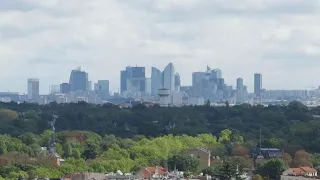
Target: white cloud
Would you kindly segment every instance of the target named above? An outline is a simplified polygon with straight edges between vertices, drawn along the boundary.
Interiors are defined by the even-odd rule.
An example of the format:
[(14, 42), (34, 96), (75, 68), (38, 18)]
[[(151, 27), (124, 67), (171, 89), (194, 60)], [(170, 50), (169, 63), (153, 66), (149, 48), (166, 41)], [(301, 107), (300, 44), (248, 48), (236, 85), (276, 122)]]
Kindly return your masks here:
[(193, 71), (205, 70), (206, 65), (213, 67), (221, 68), (228, 84), (234, 84), (237, 77), (243, 77), (247, 85), (252, 89), (253, 73), (258, 72), (263, 73), (264, 83), (265, 88), (306, 88), (317, 84), (315, 80), (320, 64), (319, 55), (320, 26), (318, 22), (320, 15), (319, 0), (182, 0), (90, 0), (11, 0), (9, 1), (0, 1), (0, 65), (1, 69), (0, 84), (0, 91), (8, 90), (26, 92), (26, 79), (30, 77), (36, 77), (40, 79), (41, 93), (46, 93), (50, 84), (58, 84), (69, 79), (70, 70), (80, 65), (88, 72), (90, 80), (107, 79), (111, 80), (111, 89), (115, 91), (119, 88), (120, 70), (128, 65), (153, 66), (163, 69), (166, 64), (173, 62), (182, 79), (182, 84), (191, 84), (191, 75)]

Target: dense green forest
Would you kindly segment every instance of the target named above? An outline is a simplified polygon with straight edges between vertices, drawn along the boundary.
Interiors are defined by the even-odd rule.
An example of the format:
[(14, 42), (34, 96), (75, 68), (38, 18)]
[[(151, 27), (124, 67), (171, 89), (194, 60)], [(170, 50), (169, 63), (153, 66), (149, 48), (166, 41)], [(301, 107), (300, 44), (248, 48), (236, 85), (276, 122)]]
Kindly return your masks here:
[[(237, 106), (215, 107), (206, 106), (171, 108), (149, 107), (139, 104), (129, 109), (122, 109), (111, 104), (97, 105), (83, 103), (59, 104), (53, 103), (46, 105), (42, 105), (23, 103), (19, 104), (13, 103), (0, 103), (0, 135), (0, 158), (0, 178), (11, 179), (19, 177), (33, 177), (37, 176), (58, 177), (68, 173), (81, 171), (108, 172), (119, 170), (126, 172), (133, 172), (142, 167), (156, 165), (166, 166), (170, 169), (178, 165), (179, 169), (189, 172), (203, 172), (216, 175), (228, 169), (234, 173), (234, 165), (238, 164), (241, 168), (252, 168), (252, 160), (249, 155), (250, 150), (259, 146), (259, 132), (261, 126), (262, 138), (262, 147), (279, 148), (285, 152), (283, 159), (270, 161), (258, 169), (260, 175), (266, 176), (278, 174), (267, 170), (276, 163), (279, 171), (289, 166), (294, 167), (299, 165), (314, 166), (320, 166), (320, 156), (316, 153), (320, 151), (320, 140), (319, 133), (320, 121), (312, 115), (320, 114), (320, 108), (310, 109), (298, 102), (293, 102), (286, 106), (253, 106), (246, 104)], [(45, 156), (40, 147), (47, 146), (51, 132), (48, 129), (48, 121), (52, 119), (52, 114), (57, 114), (56, 129), (57, 152), (67, 161), (59, 168), (53, 168), (45, 161), (41, 161), (41, 157)], [(213, 163), (212, 168), (200, 170), (196, 160), (181, 154), (187, 150), (196, 147), (206, 147), (210, 149), (213, 156), (218, 156), (225, 160), (223, 164), (219, 160)], [(9, 158), (11, 163), (2, 163)], [(37, 158), (31, 162), (30, 158)]]
[[(106, 134), (112, 134), (117, 137), (126, 138), (130, 138), (136, 135), (143, 135), (147, 137), (156, 137), (170, 134), (177, 135), (185, 135), (195, 136), (199, 134), (211, 134), (217, 136), (223, 129), (229, 129), (242, 135), (246, 141), (251, 141), (258, 142), (259, 138), (259, 130), (261, 126), (263, 140), (278, 138), (283, 142), (280, 148), (286, 148), (292, 146), (299, 146), (311, 152), (320, 152), (320, 120), (313, 117), (313, 115), (320, 114), (320, 108), (309, 109), (299, 102), (293, 102), (286, 106), (253, 106), (246, 104), (230, 107), (216, 107), (202, 106), (194, 107), (190, 106), (175, 108), (146, 107), (141, 104), (129, 109), (122, 109), (111, 104), (98, 105), (88, 104), (83, 102), (67, 104), (59, 104), (53, 103), (46, 105), (42, 105), (23, 103), (19, 104), (13, 103), (0, 103), (0, 133), (10, 135), (16, 137), (23, 133), (30, 132), (37, 134), (44, 132), (48, 127), (48, 121), (51, 120), (53, 113), (59, 115), (56, 124), (56, 131), (73, 130), (81, 130), (94, 132), (102, 136)], [(270, 145), (265, 142), (262, 146), (268, 147)]]

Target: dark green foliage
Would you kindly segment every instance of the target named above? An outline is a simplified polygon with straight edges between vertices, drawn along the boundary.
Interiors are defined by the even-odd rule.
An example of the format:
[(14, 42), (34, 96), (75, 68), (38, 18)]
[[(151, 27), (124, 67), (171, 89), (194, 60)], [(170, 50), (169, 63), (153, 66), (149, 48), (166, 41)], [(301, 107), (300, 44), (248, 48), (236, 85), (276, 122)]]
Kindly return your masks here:
[[(59, 115), (56, 125), (56, 131), (74, 130), (91, 131), (85, 134), (85, 138), (90, 137), (96, 144), (101, 145), (103, 150), (107, 150), (109, 145), (113, 143), (106, 138), (99, 139), (97, 135), (103, 136), (107, 134), (113, 134), (117, 137), (126, 138), (133, 138), (139, 135), (147, 137), (156, 137), (169, 134), (178, 135), (184, 134), (194, 136), (198, 134), (205, 133), (216, 135), (224, 129), (229, 129), (244, 137), (246, 141), (250, 140), (255, 142), (259, 142), (259, 128), (262, 127), (263, 147), (276, 147), (287, 150), (289, 146), (300, 145), (305, 149), (312, 152), (319, 152), (320, 150), (320, 130), (320, 121), (312, 117), (313, 114), (320, 114), (320, 108), (309, 109), (299, 102), (293, 102), (286, 106), (253, 106), (246, 104), (231, 106), (226, 101), (226, 107), (215, 107), (209, 106), (209, 100), (205, 106), (201, 106), (193, 107), (191, 106), (172, 108), (147, 107), (141, 104), (136, 105), (130, 109), (121, 109), (113, 104), (95, 105), (83, 102), (77, 103), (63, 104), (51, 103), (47, 105), (42, 105), (23, 103), (19, 104), (15, 103), (0, 103), (0, 108), (11, 113), (2, 113), (3, 118), (0, 121), (0, 134), (8, 134), (19, 138), (24, 143), (29, 146), (36, 143), (42, 146), (47, 146), (47, 137), (39, 137), (34, 134), (40, 134), (48, 128), (48, 122), (51, 118), (51, 114), (54, 113)], [(230, 145), (243, 141), (235, 135), (225, 142)], [(61, 145), (66, 144), (66, 139), (58, 138)], [(124, 142), (121, 146), (130, 146), (130, 143)], [(230, 147), (226, 149), (230, 154)], [(19, 114), (17, 119), (15, 114)]]
[(187, 172), (192, 172), (194, 173), (199, 171), (199, 159), (195, 157), (188, 156), (182, 155), (174, 155), (170, 157), (169, 157), (168, 161), (168, 165), (171, 171), (172, 170), (177, 170)]
[(282, 159), (271, 159), (258, 168), (258, 173), (261, 175), (270, 179), (280, 179), (280, 176), (285, 169), (285, 164)]
[(229, 163), (230, 162), (225, 162), (218, 170), (214, 176), (219, 179), (222, 180), (231, 180), (231, 178), (236, 177), (237, 173), (237, 171), (236, 166)]
[(85, 149), (83, 153), (83, 157), (86, 159), (92, 159), (96, 158), (99, 152), (98, 149), (99, 151), (99, 146), (93, 141), (87, 141), (85, 144)]

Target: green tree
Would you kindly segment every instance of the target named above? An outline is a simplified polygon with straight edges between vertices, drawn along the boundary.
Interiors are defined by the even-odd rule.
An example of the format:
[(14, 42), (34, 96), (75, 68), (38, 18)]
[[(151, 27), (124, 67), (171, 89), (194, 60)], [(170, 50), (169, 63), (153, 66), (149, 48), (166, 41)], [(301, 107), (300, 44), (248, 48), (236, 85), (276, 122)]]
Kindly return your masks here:
[(230, 142), (231, 134), (233, 133), (228, 129), (224, 129), (226, 130), (221, 131), (219, 135), (219, 142), (222, 142), (220, 143), (225, 142)]
[(29, 145), (33, 144), (38, 143), (38, 139), (36, 135), (32, 133), (28, 132), (28, 133), (23, 134), (18, 137), (18, 139), (20, 139), (24, 144)]
[(35, 177), (44, 177), (57, 178), (61, 178), (63, 175), (63, 173), (59, 171), (59, 169), (43, 167), (37, 167), (36, 169), (32, 170), (31, 174)]
[(99, 152), (99, 150), (98, 152), (99, 147), (95, 142), (91, 141), (86, 141), (85, 144), (85, 149), (83, 153), (84, 154), (82, 154), (85, 159), (92, 159), (96, 158)]
[(72, 157), (76, 159), (80, 159), (81, 158), (81, 154), (79, 149), (75, 148), (73, 149), (72, 150)]
[(7, 154), (8, 151), (7, 148), (6, 144), (4, 140), (0, 140), (0, 155), (4, 155)]
[(73, 155), (73, 151), (72, 147), (69, 143), (65, 143), (63, 146), (63, 150), (64, 154), (63, 152), (64, 157), (72, 157)]
[(181, 155), (172, 155), (168, 160), (168, 165), (172, 171), (176, 169), (180, 171), (183, 171), (195, 173), (199, 171), (200, 167), (199, 163), (200, 163), (198, 158), (189, 156)]
[(291, 166), (294, 167), (312, 166), (311, 155), (312, 154), (305, 152), (307, 151), (301, 150), (299, 151), (297, 151), (293, 160), (292, 161)]
[(60, 143), (56, 143), (56, 151), (58, 155), (63, 155), (63, 148), (61, 144)]
[(232, 166), (229, 162), (225, 162), (219, 169), (217, 173), (217, 174), (213, 175), (216, 177), (221, 180), (231, 180), (231, 178), (235, 177), (237, 173), (236, 168), (237, 167)]
[(218, 174), (220, 170), (220, 167), (216, 165), (213, 165), (207, 168), (202, 170), (202, 172), (205, 176), (206, 175), (214, 176)]
[(18, 113), (15, 111), (8, 109), (0, 109), (0, 120), (11, 120), (18, 119)]
[(14, 172), (10, 172), (7, 176), (8, 179), (12, 179), (23, 178), (28, 178), (29, 176), (27, 172), (23, 171), (16, 171), (18, 172), (12, 171)]
[(280, 175), (282, 174), (285, 169), (285, 164), (282, 159), (271, 159), (258, 168), (259, 175), (260, 174), (264, 176), (264, 177), (268, 177), (272, 179), (280, 179)]

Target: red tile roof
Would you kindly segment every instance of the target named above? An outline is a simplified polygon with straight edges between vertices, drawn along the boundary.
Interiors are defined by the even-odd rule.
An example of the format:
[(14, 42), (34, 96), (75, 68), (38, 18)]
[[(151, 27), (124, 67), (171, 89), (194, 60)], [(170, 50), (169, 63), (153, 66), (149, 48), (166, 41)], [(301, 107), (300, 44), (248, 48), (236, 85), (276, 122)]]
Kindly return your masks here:
[(300, 167), (303, 171), (308, 172), (317, 172), (317, 170), (311, 167)]
[[(168, 172), (162, 167), (158, 167), (158, 174), (168, 174)], [(157, 167), (148, 167), (144, 169), (146, 170), (152, 174), (155, 174), (155, 168)]]
[(311, 167), (301, 167), (299, 168), (291, 168), (291, 170), (292, 170), (294, 174), (303, 175), (305, 173), (316, 172), (318, 171)]
[(303, 169), (299, 168), (291, 168), (291, 170), (292, 170), (294, 174), (302, 174), (300, 175), (304, 174), (305, 170), (304, 172)]

